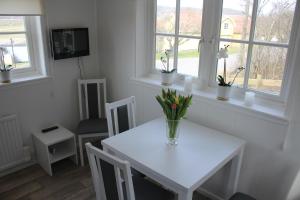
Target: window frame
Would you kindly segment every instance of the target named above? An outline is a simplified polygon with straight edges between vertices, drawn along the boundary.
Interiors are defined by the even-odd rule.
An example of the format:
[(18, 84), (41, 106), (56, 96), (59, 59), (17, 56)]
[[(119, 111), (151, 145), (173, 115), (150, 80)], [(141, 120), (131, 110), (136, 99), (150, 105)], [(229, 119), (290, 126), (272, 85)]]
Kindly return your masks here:
[[(215, 40), (216, 42), (214, 49), (214, 53), (216, 56), (219, 49), (219, 43), (224, 42), (243, 43), (248, 45), (246, 65), (244, 81), (243, 87), (234, 87), (239, 94), (243, 94), (247, 91), (251, 91), (255, 93), (260, 97), (281, 102), (285, 102), (287, 101), (290, 85), (291, 74), (292, 68), (291, 64), (292, 60), (291, 58), (294, 52), (295, 45), (290, 42), (296, 39), (296, 32), (299, 22), (297, 19), (297, 13), (300, 12), (299, 5), (300, 5), (299, 1), (296, 2), (292, 25), (290, 35), (289, 41), (287, 44), (283, 43), (278, 43), (263, 41), (255, 41), (255, 30), (259, 0), (253, 0), (253, 6), (251, 18), (251, 25), (249, 35), (249, 40), (221, 38), (221, 28), (222, 24), (219, 25), (217, 37)], [(250, 76), (251, 59), (254, 45), (260, 45), (264, 46), (286, 48), (287, 50), (287, 54), (284, 67), (283, 74), (282, 82), (280, 92), (278, 95), (276, 94), (260, 91), (254, 89), (248, 88), (249, 74)], [(209, 86), (215, 87), (216, 85), (217, 66), (218, 62), (216, 58), (213, 64), (213, 68), (210, 73), (210, 77)], [(223, 1), (224, 0), (220, 1), (221, 13), (219, 13), (219, 19), (221, 24), (222, 19)]]
[[(28, 55), (30, 65), (27, 67), (18, 69), (14, 69), (11, 71), (12, 79), (16, 79), (29, 77), (42, 74), (42, 70), (38, 63), (40, 63), (38, 58), (40, 53), (38, 52), (37, 51), (39, 41), (33, 39), (37, 37), (38, 35), (39, 34), (35, 32), (42, 27), (38, 27), (38, 23), (41, 23), (40, 19), (39, 18), (37, 23), (37, 16), (22, 16), (24, 19), (24, 23), (25, 29), (24, 31), (16, 32), (2, 32), (2, 34), (25, 34), (26, 38)], [(11, 16), (16, 16), (14, 15), (8, 15)], [(39, 50), (42, 51), (44, 50)]]
[[(217, 86), (216, 78), (217, 68), (217, 61), (216, 56), (219, 49), (219, 45), (220, 41), (243, 43), (248, 44), (247, 61), (247, 69), (245, 73), (245, 81), (249, 76), (250, 68), (251, 60), (252, 50), (254, 45), (259, 45), (275, 47), (282, 47), (287, 48), (287, 53), (281, 87), (279, 95), (256, 90), (250, 88), (246, 88), (244, 83), (244, 88), (234, 87), (237, 94), (243, 96), (246, 91), (252, 91), (256, 93), (257, 97), (264, 99), (280, 102), (286, 102), (288, 98), (293, 69), (294, 67), (292, 62), (294, 55), (295, 44), (291, 41), (296, 41), (298, 27), (300, 23), (300, 1), (296, 2), (289, 42), (288, 44), (276, 43), (260, 41), (255, 41), (254, 38), (257, 13), (258, 0), (253, 0), (253, 7), (251, 19), (251, 26), (250, 33), (253, 32), (252, 42), (249, 34), (249, 41), (234, 39), (229, 39), (221, 38), (220, 34), (222, 26), (222, 20), (223, 0), (203, 0), (202, 25), (200, 36), (191, 37), (179, 34), (180, 12), (180, 0), (176, 0), (176, 17), (177, 31), (178, 35), (176, 36), (176, 25), (174, 34), (156, 33), (157, 0), (153, 0), (153, 10), (149, 11), (151, 16), (149, 21), (150, 25), (150, 34), (151, 38), (149, 46), (149, 50), (151, 55), (150, 62), (151, 73), (155, 74), (159, 74), (159, 69), (156, 69), (155, 60), (156, 62), (156, 36), (168, 36), (175, 37), (175, 42), (177, 37), (177, 41), (180, 36), (195, 39), (200, 39), (200, 50), (198, 76), (194, 77), (196, 82), (203, 84), (211, 88), (216, 88)], [(174, 57), (174, 67), (177, 68), (178, 56)], [(178, 55), (178, 42), (174, 44), (176, 55)], [(181, 74), (176, 75), (181, 79), (187, 75)], [(249, 54), (250, 49), (251, 54)], [(251, 49), (249, 47), (251, 45)]]
[[(156, 63), (155, 65), (156, 59), (156, 38), (157, 36), (170, 37), (174, 37), (174, 69), (177, 69), (178, 65), (178, 49), (179, 47), (178, 42), (179, 38), (184, 38), (195, 39), (199, 40), (199, 48), (200, 52), (203, 45), (204, 39), (203, 40), (204, 28), (203, 29), (204, 21), (203, 22), (204, 15), (204, 8), (205, 0), (203, 0), (203, 6), (201, 26), (201, 31), (200, 36), (187, 35), (179, 33), (180, 29), (180, 16), (181, 0), (176, 0), (175, 17), (175, 27), (174, 34), (172, 33), (161, 33), (156, 31), (157, 13), (157, 0), (153, 0), (154, 8), (154, 24), (153, 29), (154, 27), (153, 36), (153, 41), (152, 58), (153, 62), (152, 66), (152, 70), (156, 75), (160, 70), (156, 68)], [(200, 55), (199, 53), (198, 62), (198, 73), (196, 76), (192, 76), (195, 78), (199, 78), (200, 74), (201, 53)], [(189, 75), (188, 75), (177, 73), (177, 76), (182, 78), (186, 76), (191, 76)]]

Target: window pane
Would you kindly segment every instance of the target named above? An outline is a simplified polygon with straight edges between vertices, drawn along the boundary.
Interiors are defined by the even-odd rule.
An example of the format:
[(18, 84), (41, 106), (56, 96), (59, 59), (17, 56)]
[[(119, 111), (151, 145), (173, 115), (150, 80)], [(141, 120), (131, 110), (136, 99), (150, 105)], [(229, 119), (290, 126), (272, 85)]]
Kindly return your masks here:
[(157, 11), (156, 28), (156, 32), (163, 33), (175, 33), (176, 8), (176, 0), (157, 0)]
[(227, 38), (236, 39), (249, 40), (249, 36), (251, 23), (252, 10), (253, 6), (253, 0), (223, 0), (222, 22), (221, 23), (221, 38)]
[(200, 36), (201, 34), (202, 18), (203, 4), (203, 0), (181, 0), (180, 17), (180, 26), (179, 33), (185, 35), (195, 35)]
[[(157, 36), (156, 39), (156, 65), (155, 63), (156, 69), (162, 70), (160, 69), (165, 69), (165, 71), (167, 67), (167, 63), (163, 64), (161, 60), (161, 57), (166, 58), (165, 53), (166, 50), (172, 50), (170, 51), (174, 52), (174, 37)], [(174, 55), (171, 55), (169, 61), (169, 70), (172, 70), (174, 67)]]
[[(246, 65), (247, 56), (248, 46), (247, 44), (237, 43), (220, 42), (220, 48), (224, 48), (225, 45), (229, 45), (228, 50), (228, 57), (226, 60), (226, 82), (233, 81), (233, 80), (236, 74), (239, 67), (245, 67)], [(234, 85), (238, 86), (239, 87), (243, 87), (244, 83), (244, 79), (245, 71), (242, 71), (237, 77), (234, 83)], [(222, 75), (223, 77), (224, 67), (224, 59), (219, 59), (218, 62), (217, 75)]]
[(0, 35), (0, 46), (6, 48), (7, 52), (5, 56), (5, 60), (6, 64), (11, 64), (17, 68), (23, 68), (28, 67), (30, 66), (29, 62), (29, 58), (27, 44), (26, 35), (24, 34), (2, 34), (4, 35)]
[(198, 76), (199, 62), (199, 51), (200, 53), (199, 39), (179, 38), (178, 57), (177, 73), (194, 76)]
[(25, 31), (24, 18), (25, 17), (17, 16), (0, 16), (0, 32), (23, 32)]
[(288, 43), (290, 35), (293, 19), (294, 12), (295, 10), (296, 0), (261, 0), (258, 7), (258, 13), (255, 34), (255, 40), (262, 41), (285, 43)]
[(285, 64), (287, 52), (287, 48), (270, 47), (266, 46), (259, 45), (255, 45), (253, 49), (249, 81), (249, 88), (251, 88), (260, 91), (272, 93), (279, 94), (280, 92), (283, 76)]

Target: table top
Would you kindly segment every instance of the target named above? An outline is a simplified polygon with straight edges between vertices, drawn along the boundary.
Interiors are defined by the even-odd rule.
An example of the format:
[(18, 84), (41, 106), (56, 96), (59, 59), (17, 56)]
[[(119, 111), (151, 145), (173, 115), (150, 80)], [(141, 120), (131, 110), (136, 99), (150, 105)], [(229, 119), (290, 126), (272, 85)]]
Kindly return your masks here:
[(106, 139), (102, 141), (103, 146), (129, 161), (133, 167), (147, 175), (152, 174), (156, 177), (163, 177), (163, 179), (181, 189), (188, 190), (197, 188), (203, 183), (213, 174), (227, 163), (231, 159), (241, 151), (245, 144), (243, 140), (229, 135), (191, 122), (186, 120), (182, 120), (180, 126), (179, 144), (175, 146), (166, 145), (167, 140), (165, 131), (166, 127), (164, 118), (159, 118), (110, 138)]
[(67, 129), (59, 125), (55, 125), (59, 127), (59, 128), (49, 132), (46, 133), (38, 132), (32, 134), (44, 144), (49, 146), (66, 140), (74, 137), (74, 133), (73, 133)]

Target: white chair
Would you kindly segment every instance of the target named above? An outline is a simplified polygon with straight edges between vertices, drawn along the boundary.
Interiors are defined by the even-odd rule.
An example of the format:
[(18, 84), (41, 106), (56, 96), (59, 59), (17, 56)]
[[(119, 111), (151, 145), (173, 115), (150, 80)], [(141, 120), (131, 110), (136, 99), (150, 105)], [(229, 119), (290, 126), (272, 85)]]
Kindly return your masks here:
[(135, 112), (136, 106), (135, 97), (133, 96), (128, 98), (124, 99), (111, 103), (106, 103), (106, 112), (108, 127), (109, 137), (113, 136), (119, 133), (132, 128), (136, 127), (136, 123)]
[[(106, 103), (106, 112), (108, 128), (109, 136), (110, 137), (130, 129), (136, 127), (136, 120), (135, 116), (136, 104), (135, 98), (136, 97), (132, 96), (131, 97), (110, 103)], [(131, 173), (135, 176), (139, 176), (143, 177), (145, 176), (133, 168)]]
[(106, 93), (106, 79), (91, 79), (89, 80), (78, 80), (79, 107), (80, 115), (80, 122), (77, 128), (78, 139), (80, 152), (81, 165), (84, 166), (83, 145), (83, 139), (95, 137), (107, 137), (108, 135), (107, 121), (105, 117), (105, 113)]
[[(109, 200), (114, 199), (125, 200), (169, 200), (174, 199), (175, 195), (148, 181), (140, 177), (132, 177), (129, 162), (120, 159), (97, 148), (93, 146), (89, 143), (87, 143), (86, 146), (88, 156), (92, 175), (93, 182), (97, 200)], [(121, 172), (123, 175), (123, 180), (120, 176)]]

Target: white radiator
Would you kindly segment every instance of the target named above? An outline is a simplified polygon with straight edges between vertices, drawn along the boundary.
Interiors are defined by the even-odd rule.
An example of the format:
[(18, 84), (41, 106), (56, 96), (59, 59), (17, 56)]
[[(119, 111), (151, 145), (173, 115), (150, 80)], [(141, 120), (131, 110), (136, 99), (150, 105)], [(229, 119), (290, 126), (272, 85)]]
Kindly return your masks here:
[(23, 163), (25, 160), (24, 156), (24, 152), (23, 141), (18, 122), (16, 115), (10, 115), (12, 116), (8, 116), (1, 118), (0, 119), (0, 171), (13, 167), (16, 165)]

